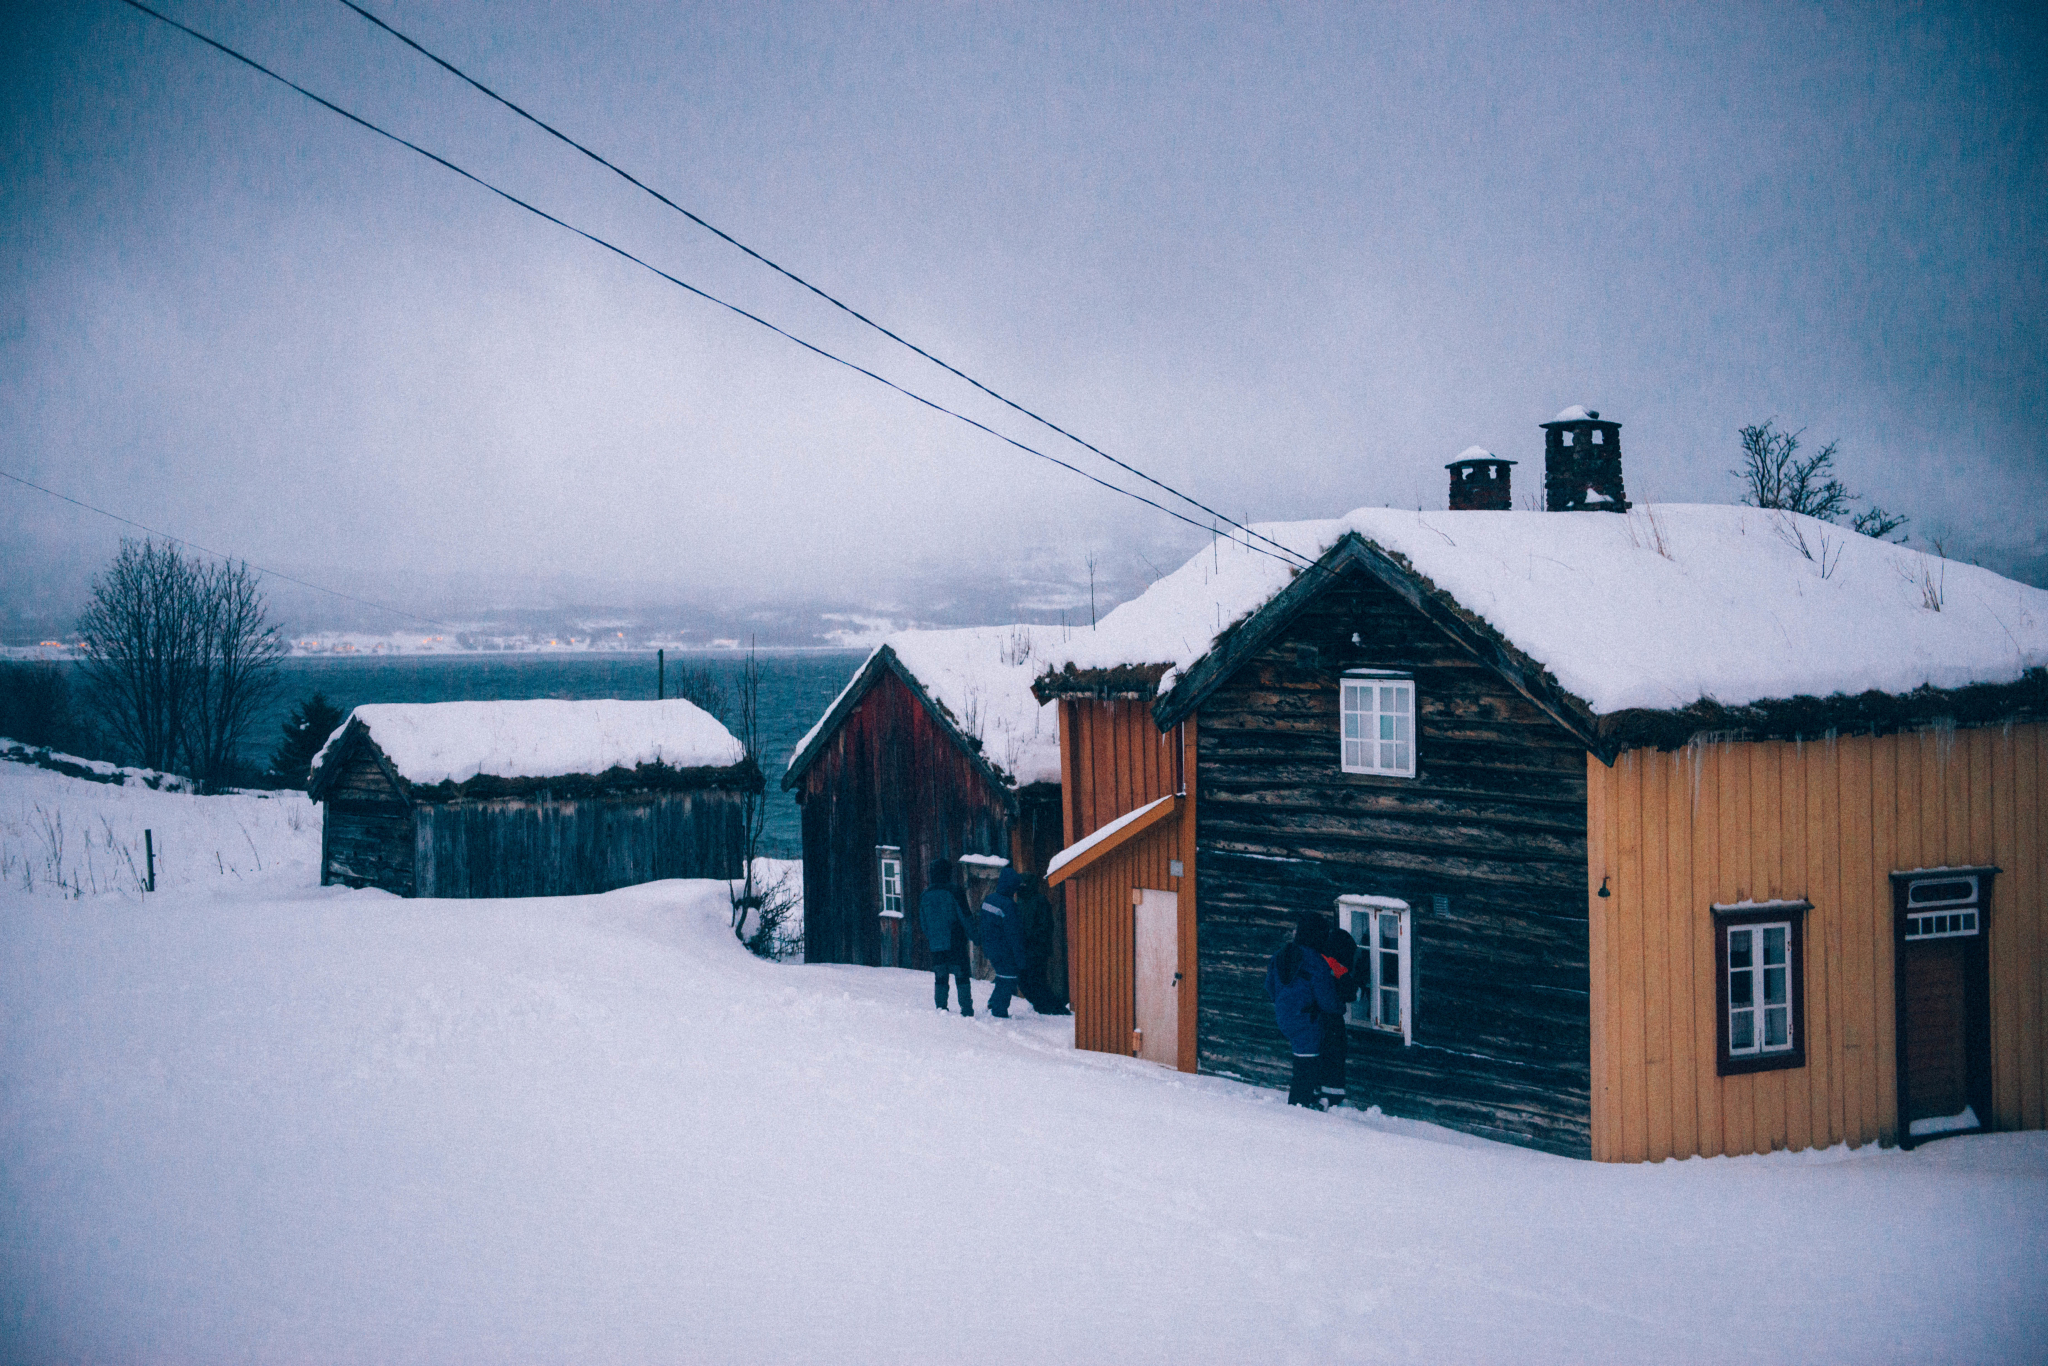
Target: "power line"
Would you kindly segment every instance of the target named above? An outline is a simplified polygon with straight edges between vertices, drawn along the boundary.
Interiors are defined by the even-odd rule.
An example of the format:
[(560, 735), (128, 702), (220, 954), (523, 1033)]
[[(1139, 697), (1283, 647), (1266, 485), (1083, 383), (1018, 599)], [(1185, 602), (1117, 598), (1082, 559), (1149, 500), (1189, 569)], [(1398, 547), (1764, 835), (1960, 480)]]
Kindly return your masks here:
[(1290, 548), (1223, 514), (1062, 427), (1037, 412), (1017, 402), (875, 320), (713, 224), (474, 77), (352, 0), (337, 0), (341, 4), (484, 95), (748, 256), (872, 329), (1022, 415), (1229, 526), (1276, 547), (1304, 564), (1308, 561)]
[[(1214, 528), (1132, 490), (1115, 485), (1075, 465), (1018, 440), (806, 340), (749, 311), (697, 287), (614, 244), (568, 222), (487, 181), (450, 160), (380, 126), (293, 81), (239, 51), (136, 0), (120, 0), (126, 5), (182, 32), (361, 127), (426, 158), (521, 209), (582, 238), (692, 294), (760, 326), (817, 355), (887, 387), (921, 405), (966, 424), (1017, 449), (1055, 465), (1104, 488), (1130, 498), (1196, 528), (1213, 532)], [(1246, 541), (1247, 546), (1291, 565), (1297, 562)]]
[[(231, 562), (238, 557), (145, 525), (1, 469), (0, 478), (4, 478), (165, 540)], [(261, 574), (340, 599), (388, 612), (448, 630), (460, 630), (455, 626), (396, 607), (351, 595), (243, 560)]]

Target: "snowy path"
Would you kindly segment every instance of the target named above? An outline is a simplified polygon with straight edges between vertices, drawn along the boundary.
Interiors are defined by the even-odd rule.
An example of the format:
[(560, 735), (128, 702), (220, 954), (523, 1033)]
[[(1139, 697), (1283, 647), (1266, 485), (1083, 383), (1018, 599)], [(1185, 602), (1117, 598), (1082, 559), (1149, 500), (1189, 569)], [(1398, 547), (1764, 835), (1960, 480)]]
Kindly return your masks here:
[(595, 898), (490, 903), (402, 902), (379, 893), (309, 889), (293, 867), (267, 881), (82, 901), (0, 893), (0, 1343), (8, 1360), (1436, 1361), (2036, 1359), (2048, 1337), (2048, 1135), (2002, 1135), (1923, 1148), (1602, 1168), (1389, 1121), (1289, 1112), (1276, 1093), (1073, 1051), (1065, 1020), (937, 1017), (918, 973), (757, 963), (722, 934), (714, 885), (671, 882)]

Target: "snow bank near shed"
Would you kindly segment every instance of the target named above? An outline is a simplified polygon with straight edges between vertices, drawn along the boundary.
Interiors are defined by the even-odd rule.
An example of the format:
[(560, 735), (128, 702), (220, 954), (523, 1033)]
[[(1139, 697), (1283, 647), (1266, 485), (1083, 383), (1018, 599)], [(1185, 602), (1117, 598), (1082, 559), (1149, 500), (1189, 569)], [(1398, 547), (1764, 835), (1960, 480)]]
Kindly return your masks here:
[[(354, 709), (349, 719), (361, 722), (403, 779), (428, 787), (446, 781), (457, 783), (482, 775), (504, 778), (543, 778), (602, 772), (660, 762), (672, 768), (724, 767), (739, 763), (745, 754), (739, 741), (715, 718), (689, 701), (539, 700), (363, 705)], [(317, 772), (345, 726), (332, 736), (311, 765)]]
[[(1629, 513), (1429, 512), (1363, 508), (1336, 520), (1259, 524), (1254, 530), (1314, 559), (1352, 531), (1400, 558), (1544, 667), (1595, 712), (1681, 708), (1703, 699), (1736, 706), (1770, 699), (2013, 682), (2029, 669), (2048, 665), (2048, 592), (1805, 516), (1735, 505), (1640, 505)], [(1217, 541), (1145, 592), (1043, 656), (1051, 669), (1167, 664), (1162, 693), (1203, 656), (1221, 631), (1255, 611), (1294, 580), (1295, 567), (1236, 541)]]

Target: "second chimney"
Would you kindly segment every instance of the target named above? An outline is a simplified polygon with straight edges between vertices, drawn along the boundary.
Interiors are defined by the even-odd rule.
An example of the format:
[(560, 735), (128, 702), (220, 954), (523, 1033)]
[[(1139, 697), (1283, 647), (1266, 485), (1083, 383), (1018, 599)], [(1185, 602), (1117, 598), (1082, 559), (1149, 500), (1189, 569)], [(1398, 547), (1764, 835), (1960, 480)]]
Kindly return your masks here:
[(1554, 420), (1540, 425), (1546, 434), (1545, 508), (1550, 511), (1593, 510), (1626, 512), (1630, 506), (1624, 489), (1618, 422), (1601, 419), (1598, 411), (1575, 406), (1560, 412)]
[(1450, 473), (1449, 510), (1512, 510), (1511, 467), (1517, 462), (1496, 457), (1482, 448), (1474, 446), (1464, 451), (1459, 458), (1445, 466)]

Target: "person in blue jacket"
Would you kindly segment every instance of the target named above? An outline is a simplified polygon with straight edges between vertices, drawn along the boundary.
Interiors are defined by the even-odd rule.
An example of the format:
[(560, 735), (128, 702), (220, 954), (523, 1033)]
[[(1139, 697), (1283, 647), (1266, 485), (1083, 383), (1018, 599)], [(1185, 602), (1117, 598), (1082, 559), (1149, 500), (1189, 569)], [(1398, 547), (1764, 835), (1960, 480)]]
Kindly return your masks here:
[(1322, 950), (1325, 919), (1315, 912), (1298, 916), (1294, 938), (1271, 959), (1266, 980), (1267, 994), (1274, 1003), (1277, 1023), (1292, 1049), (1292, 1072), (1288, 1104), (1324, 1109), (1318, 1089), (1322, 1071), (1320, 1056), (1326, 1035), (1324, 1021), (1342, 1011), (1335, 979)]
[(961, 1015), (971, 1017), (974, 1013), (968, 958), (970, 927), (964, 900), (953, 885), (953, 866), (943, 857), (930, 863), (926, 890), (919, 897), (919, 914), (932, 958), (935, 1007), (943, 1012), (948, 1008), (949, 982), (957, 979)]
[(996, 1018), (1008, 1018), (1008, 1007), (1027, 959), (1021, 913), (1014, 895), (1025, 879), (1015, 870), (1006, 867), (999, 876), (996, 888), (982, 902), (979, 922), (981, 947), (994, 972), (994, 990), (989, 1002), (989, 1013)]

